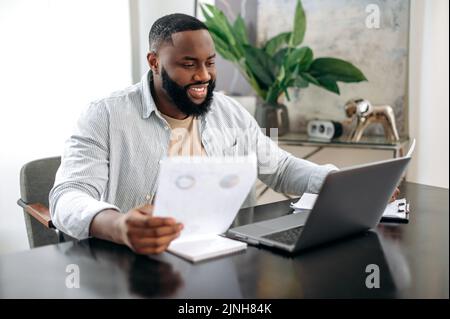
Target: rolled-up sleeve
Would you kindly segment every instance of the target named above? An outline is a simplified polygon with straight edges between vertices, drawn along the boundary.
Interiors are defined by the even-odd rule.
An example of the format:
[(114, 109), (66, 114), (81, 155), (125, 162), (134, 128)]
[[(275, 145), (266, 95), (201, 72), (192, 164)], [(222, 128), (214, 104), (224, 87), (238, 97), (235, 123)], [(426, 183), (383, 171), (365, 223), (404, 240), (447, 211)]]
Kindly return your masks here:
[(93, 103), (84, 111), (78, 120), (73, 133), (66, 143), (60, 166), (55, 177), (55, 183), (49, 195), (50, 211), (53, 223), (58, 229), (75, 238), (82, 239), (89, 237), (89, 230), (90, 224), (95, 215), (104, 209), (113, 209), (120, 212), (119, 208), (102, 200), (102, 196), (108, 183), (109, 169), (109, 119), (107, 110), (103, 103)]

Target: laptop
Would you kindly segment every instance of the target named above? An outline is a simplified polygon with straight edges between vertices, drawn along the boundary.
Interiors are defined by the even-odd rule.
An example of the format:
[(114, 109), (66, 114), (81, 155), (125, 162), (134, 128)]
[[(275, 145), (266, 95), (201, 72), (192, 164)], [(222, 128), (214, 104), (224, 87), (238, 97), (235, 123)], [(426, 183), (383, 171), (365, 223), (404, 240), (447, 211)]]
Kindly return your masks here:
[(375, 227), (379, 222), (390, 198), (402, 177), (411, 158), (408, 153), (407, 157), (386, 160), (357, 166), (332, 172), (326, 177), (314, 206), (309, 213), (298, 213), (233, 228), (226, 233), (228, 237), (244, 241), (250, 244), (267, 246), (291, 252), (295, 252), (333, 241), (345, 237), (360, 233)]

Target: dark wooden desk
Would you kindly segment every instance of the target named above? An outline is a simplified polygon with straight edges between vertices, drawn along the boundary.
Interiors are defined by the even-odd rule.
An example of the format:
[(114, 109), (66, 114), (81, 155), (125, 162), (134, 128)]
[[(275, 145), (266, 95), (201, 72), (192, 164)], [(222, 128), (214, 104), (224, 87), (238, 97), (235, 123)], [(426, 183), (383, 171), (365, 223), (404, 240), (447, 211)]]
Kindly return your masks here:
[[(93, 239), (48, 246), (22, 252), (0, 256), (0, 298), (128, 298), (138, 297), (197, 298), (313, 298), (342, 297), (369, 298), (376, 297), (399, 298), (449, 298), (449, 211), (448, 190), (405, 182), (401, 192), (411, 201), (411, 222), (406, 225), (381, 225), (373, 232), (292, 257), (277, 252), (250, 246), (245, 252), (197, 264), (191, 264), (166, 253), (154, 258), (136, 255), (126, 248), (111, 243)], [(289, 200), (242, 210), (235, 221), (236, 225), (289, 213)], [(66, 288), (67, 273), (65, 268), (71, 264), (78, 264), (80, 272), (80, 288)], [(366, 274), (366, 267), (371, 264), (379, 266), (380, 288), (366, 288), (366, 279), (372, 272)]]

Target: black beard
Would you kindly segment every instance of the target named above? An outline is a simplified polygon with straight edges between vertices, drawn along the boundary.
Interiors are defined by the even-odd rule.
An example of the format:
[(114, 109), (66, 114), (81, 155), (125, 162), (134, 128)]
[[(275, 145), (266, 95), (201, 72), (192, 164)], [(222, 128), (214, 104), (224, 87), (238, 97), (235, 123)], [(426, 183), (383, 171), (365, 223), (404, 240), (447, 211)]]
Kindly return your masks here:
[[(215, 81), (211, 79), (210, 81), (206, 82), (198, 82), (187, 85), (185, 87), (179, 86), (176, 82), (171, 79), (163, 67), (161, 72), (162, 80), (162, 86), (165, 91), (176, 107), (185, 115), (190, 116), (198, 117), (206, 114), (210, 109), (211, 104), (213, 100), (213, 93), (215, 86)], [(200, 84), (208, 84), (207, 89), (207, 94), (204, 101), (199, 104), (194, 103), (189, 97), (187, 91), (191, 86)]]

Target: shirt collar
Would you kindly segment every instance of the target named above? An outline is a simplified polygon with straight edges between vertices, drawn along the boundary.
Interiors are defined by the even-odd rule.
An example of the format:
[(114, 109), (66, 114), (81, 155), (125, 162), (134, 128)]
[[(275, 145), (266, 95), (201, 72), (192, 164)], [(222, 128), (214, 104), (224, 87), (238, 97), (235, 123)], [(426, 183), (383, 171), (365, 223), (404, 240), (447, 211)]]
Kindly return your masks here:
[(156, 111), (156, 106), (153, 98), (151, 94), (150, 86), (150, 82), (151, 72), (150, 70), (142, 77), (141, 82), (142, 97), (143, 113), (143, 118), (149, 118), (152, 112)]

